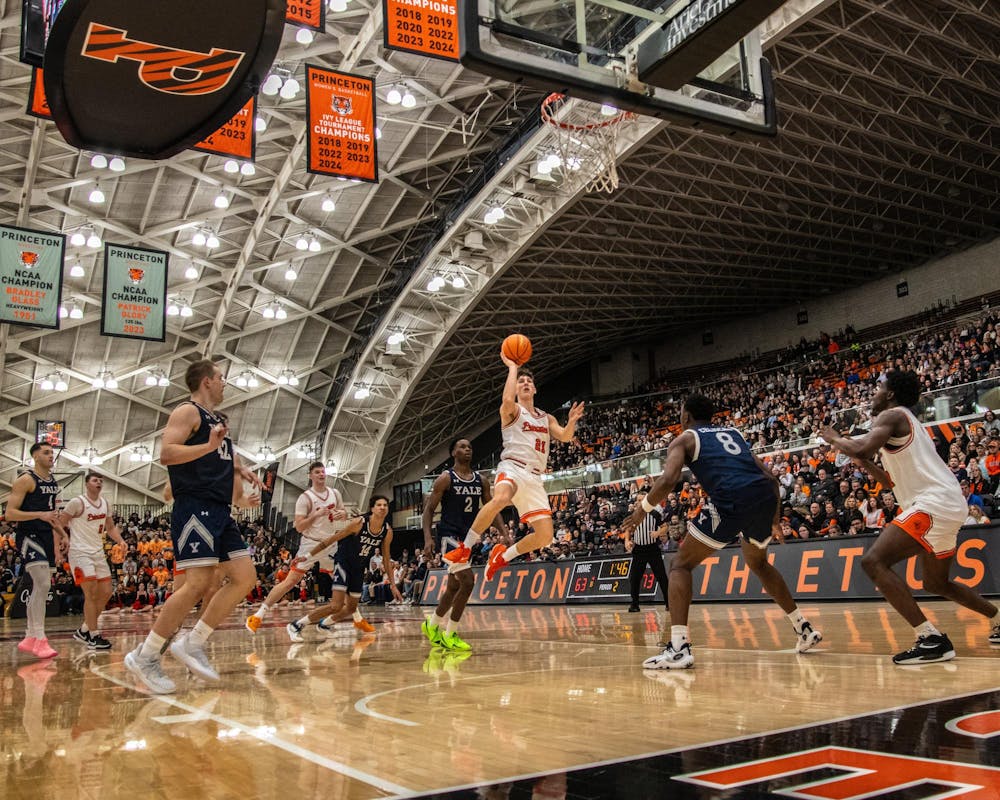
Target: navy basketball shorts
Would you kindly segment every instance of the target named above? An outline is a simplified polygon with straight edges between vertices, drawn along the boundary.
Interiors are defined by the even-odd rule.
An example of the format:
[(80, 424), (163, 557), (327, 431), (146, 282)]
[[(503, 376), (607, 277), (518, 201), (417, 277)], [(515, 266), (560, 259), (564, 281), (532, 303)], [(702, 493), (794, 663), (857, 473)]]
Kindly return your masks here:
[(35, 563), (46, 563), (51, 569), (56, 567), (56, 559), (53, 534), (51, 530), (47, 532), (37, 531), (29, 533), (15, 532), (15, 545), (25, 567)]
[(247, 545), (230, 513), (230, 506), (195, 497), (184, 496), (175, 498), (171, 519), (171, 535), (175, 558), (175, 567), (182, 570), (194, 567), (214, 566), (218, 563), (250, 556)]
[(745, 539), (760, 548), (766, 547), (772, 537), (772, 530), (777, 500), (772, 497), (762, 502), (741, 507), (733, 511), (723, 512), (708, 500), (704, 503), (699, 514), (688, 522), (688, 533), (700, 542), (714, 549), (720, 549), (733, 542), (742, 534)]
[(362, 594), (364, 569), (360, 555), (354, 548), (345, 548), (342, 543), (334, 557), (334, 568), (332, 578), (332, 590), (345, 592), (353, 597), (360, 598)]

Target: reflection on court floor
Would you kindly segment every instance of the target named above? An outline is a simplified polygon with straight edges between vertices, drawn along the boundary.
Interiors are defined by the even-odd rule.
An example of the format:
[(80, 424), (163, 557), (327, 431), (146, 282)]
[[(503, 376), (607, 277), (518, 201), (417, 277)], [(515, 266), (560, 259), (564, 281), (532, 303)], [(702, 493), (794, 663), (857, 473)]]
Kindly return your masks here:
[[(824, 753), (838, 775), (857, 768), (849, 748), (1000, 768), (999, 721), (983, 713), (998, 706), (1000, 653), (987, 646), (987, 621), (944, 602), (926, 603), (929, 619), (950, 634), (960, 656), (953, 662), (906, 669), (893, 666), (888, 656), (910, 644), (911, 632), (882, 602), (861, 604), (815, 604), (802, 610), (826, 636), (818, 652), (796, 656), (791, 628), (781, 611), (768, 604), (695, 606), (691, 621), (697, 664), (690, 672), (643, 671), (639, 665), (664, 636), (665, 614), (659, 609), (628, 614), (622, 606), (479, 607), (466, 613), (462, 634), (474, 646), (471, 654), (431, 650), (419, 630), (420, 611), (410, 608), (372, 613), (378, 633), (361, 637), (352, 627), (292, 645), (283, 628), (292, 612), (273, 614), (255, 637), (247, 633), (236, 615), (212, 637), (210, 655), (224, 678), (218, 686), (205, 685), (168, 658), (167, 671), (179, 682), (177, 695), (154, 698), (136, 689), (121, 659), (146, 634), (149, 618), (110, 616), (104, 632), (115, 644), (110, 654), (91, 655), (69, 637), (77, 620), (68, 620), (50, 637), (61, 654), (50, 663), (29, 662), (14, 649), (24, 624), (4, 623), (0, 672), (0, 784), (5, 798), (89, 798), (181, 793), (192, 797), (265, 797), (368, 798), (405, 795), (592, 797), (663, 796), (667, 779), (671, 796), (692, 797), (724, 791), (734, 776), (689, 777), (724, 766), (828, 747), (848, 748)], [(780, 785), (751, 771), (739, 797), (767, 796)], [(802, 755), (802, 769), (816, 779), (809, 755)], [(947, 722), (964, 717), (970, 721), (946, 729)]]

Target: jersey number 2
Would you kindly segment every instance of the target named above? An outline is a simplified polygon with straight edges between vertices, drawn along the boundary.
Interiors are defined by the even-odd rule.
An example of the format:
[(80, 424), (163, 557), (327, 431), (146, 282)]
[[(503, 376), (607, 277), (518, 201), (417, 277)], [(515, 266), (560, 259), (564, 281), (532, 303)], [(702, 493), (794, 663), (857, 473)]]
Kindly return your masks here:
[(468, 495), (465, 499), (465, 513), (469, 514), (474, 512), (474, 498)]

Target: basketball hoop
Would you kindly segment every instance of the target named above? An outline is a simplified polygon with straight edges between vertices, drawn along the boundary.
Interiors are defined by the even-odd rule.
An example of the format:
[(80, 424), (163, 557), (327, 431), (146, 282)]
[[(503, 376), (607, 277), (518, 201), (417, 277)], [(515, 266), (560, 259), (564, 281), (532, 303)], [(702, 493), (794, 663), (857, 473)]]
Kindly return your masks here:
[(635, 121), (636, 115), (630, 112), (612, 109), (612, 113), (606, 114), (604, 110), (612, 107), (579, 100), (568, 102), (564, 94), (552, 93), (541, 103), (541, 118), (553, 131), (560, 168), (565, 183), (575, 188), (583, 185), (586, 191), (613, 192), (619, 184), (616, 162), (617, 156), (616, 145), (618, 136), (624, 124)]

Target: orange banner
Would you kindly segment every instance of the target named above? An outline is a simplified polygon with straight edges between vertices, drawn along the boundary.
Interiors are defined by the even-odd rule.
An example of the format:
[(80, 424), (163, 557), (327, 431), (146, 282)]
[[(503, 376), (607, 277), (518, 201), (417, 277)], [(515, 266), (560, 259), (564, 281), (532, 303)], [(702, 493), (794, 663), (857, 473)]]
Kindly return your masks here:
[(191, 148), (197, 150), (221, 156), (230, 156), (237, 159), (253, 161), (255, 154), (256, 132), (255, 128), (256, 108), (256, 97), (252, 97), (242, 109), (228, 122), (208, 137)]
[(370, 182), (378, 181), (375, 123), (374, 86), (372, 79), (306, 65), (307, 113), (309, 128), (307, 168), (310, 173), (357, 179)]
[(325, 27), (325, 0), (288, 0), (286, 7), (286, 23), (319, 31), (323, 31)]
[(44, 91), (44, 87), (43, 70), (39, 68), (33, 68), (32, 74), (29, 98), (29, 104), (26, 114), (44, 119), (51, 119), (52, 117)]
[(437, 0), (383, 0), (384, 32), (384, 41), (386, 48), (416, 53), (427, 56), (457, 62), (459, 58), (459, 32), (457, 2), (441, 2)]

